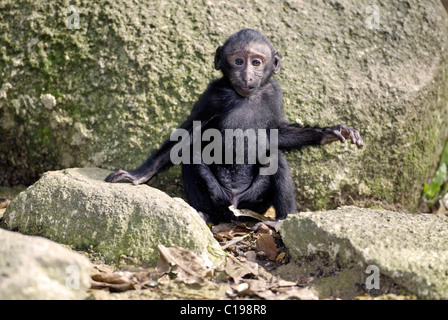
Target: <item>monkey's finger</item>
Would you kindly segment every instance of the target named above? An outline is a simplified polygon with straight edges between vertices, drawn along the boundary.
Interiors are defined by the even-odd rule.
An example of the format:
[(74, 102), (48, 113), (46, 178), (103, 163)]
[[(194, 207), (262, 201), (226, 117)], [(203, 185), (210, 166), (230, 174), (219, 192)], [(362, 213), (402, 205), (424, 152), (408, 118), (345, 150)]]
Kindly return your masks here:
[(357, 142), (357, 146), (360, 148), (361, 148), (365, 145), (364, 144), (363, 140), (361, 136), (359, 136), (359, 138)]
[(133, 179), (133, 177), (126, 171), (120, 169), (120, 170), (117, 171), (112, 173), (106, 177), (105, 181), (108, 182), (113, 183), (117, 182), (121, 180), (125, 180), (132, 181)]
[(116, 171), (108, 175), (105, 179), (106, 182), (116, 182), (114, 181), (119, 173), (120, 170), (119, 170), (117, 171)]
[(357, 130), (350, 129), (349, 131), (349, 135), (351, 142), (355, 144), (357, 143), (357, 139), (355, 135), (356, 131)]
[(357, 130), (353, 130), (353, 132), (355, 139), (354, 143), (360, 148), (362, 148), (364, 144), (363, 140), (361, 136)]
[(332, 132), (341, 142), (345, 142), (345, 138), (344, 137), (339, 130), (333, 130)]

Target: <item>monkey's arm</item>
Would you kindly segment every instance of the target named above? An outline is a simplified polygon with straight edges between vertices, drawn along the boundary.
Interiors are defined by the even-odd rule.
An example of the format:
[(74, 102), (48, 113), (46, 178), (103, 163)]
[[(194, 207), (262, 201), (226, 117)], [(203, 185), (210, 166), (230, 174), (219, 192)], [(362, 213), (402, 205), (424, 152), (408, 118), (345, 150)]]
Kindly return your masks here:
[[(149, 180), (157, 173), (173, 165), (173, 164), (170, 158), (171, 149), (179, 142), (167, 139), (158, 150), (154, 151), (146, 161), (138, 168), (132, 171), (119, 170), (112, 173), (106, 177), (105, 181), (114, 183), (123, 180), (129, 181), (136, 185), (147, 182)], [(193, 128), (193, 121), (201, 121), (202, 125), (214, 117), (215, 110), (211, 93), (213, 90), (213, 84), (211, 84), (194, 106), (189, 117), (179, 128), (187, 130), (191, 135)]]
[[(172, 141), (168, 139), (162, 145), (159, 149), (153, 152), (150, 156), (141, 166), (134, 170), (129, 172), (121, 169), (112, 173), (105, 178), (105, 181), (113, 183), (123, 180), (129, 181), (136, 185), (147, 182), (149, 180), (157, 173), (173, 165), (170, 158), (171, 149), (179, 142), (177, 141)], [(191, 132), (193, 122), (190, 118), (179, 127)]]
[(346, 139), (350, 139), (352, 143), (356, 144), (359, 148), (363, 147), (364, 143), (361, 136), (357, 130), (350, 128), (345, 125), (339, 125), (332, 127), (321, 128), (315, 127), (303, 127), (293, 124), (287, 124), (279, 126), (278, 137), (278, 147), (281, 149), (296, 149), (304, 146), (325, 144), (339, 140), (344, 143)]
[(136, 185), (146, 182), (150, 179), (157, 173), (162, 170), (172, 165), (170, 158), (170, 151), (176, 142), (177, 141), (165, 141), (163, 145), (158, 150), (154, 151), (151, 155), (141, 166), (134, 170), (129, 172), (121, 169), (114, 172), (109, 175), (105, 178), (105, 181), (113, 183), (122, 180), (126, 180), (131, 182)]
[[(172, 141), (168, 139), (163, 144), (158, 150), (154, 151), (146, 161), (138, 168), (132, 171), (119, 170), (112, 173), (106, 177), (105, 181), (114, 183), (123, 180), (129, 181), (136, 185), (147, 182), (149, 180), (157, 173), (173, 165), (173, 164), (170, 158), (171, 149), (180, 141)], [(213, 82), (200, 98), (194, 106), (189, 117), (179, 128), (187, 130), (191, 135), (193, 128), (193, 121), (201, 121), (202, 126), (209, 121), (215, 116), (216, 110), (212, 94), (213, 90)]]

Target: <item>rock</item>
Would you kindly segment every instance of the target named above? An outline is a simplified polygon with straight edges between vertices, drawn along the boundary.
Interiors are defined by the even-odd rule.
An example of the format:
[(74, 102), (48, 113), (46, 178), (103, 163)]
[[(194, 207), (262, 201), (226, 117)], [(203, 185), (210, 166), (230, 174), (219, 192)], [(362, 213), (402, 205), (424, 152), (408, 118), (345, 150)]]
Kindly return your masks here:
[(91, 266), (89, 260), (83, 256), (47, 239), (22, 235), (18, 233), (0, 229), (0, 300), (10, 300), (35, 299), (39, 300), (70, 299), (83, 299), (87, 297), (87, 290), (90, 286), (90, 278)]
[[(1, 36), (0, 44), (0, 150), (9, 150), (0, 154), (0, 184), (31, 183), (44, 171), (77, 166), (96, 166), (112, 169), (134, 169), (182, 122), (209, 81), (221, 75), (213, 67), (214, 50), (231, 34), (246, 26), (258, 29), (267, 35), (283, 57), (283, 68), (277, 79), (284, 91), (285, 113), (290, 120), (305, 124), (326, 126), (344, 123), (360, 130), (366, 143), (364, 150), (337, 143), (319, 148), (289, 153), (288, 158), (298, 190), (299, 208), (322, 209), (353, 201), (373, 201), (377, 199), (412, 210), (417, 208), (424, 180), (431, 176), (448, 134), (448, 113), (444, 112), (448, 101), (448, 16), (439, 0), (386, 1), (373, 6), (371, 0), (305, 1), (280, 1), (274, 5), (268, 0), (247, 3), (223, 1), (105, 1), (72, 0), (69, 4), (64, 0), (18, 2), (14, 0), (3, 0), (0, 5)], [(152, 180), (175, 194), (181, 193), (172, 179), (180, 176), (179, 165)], [(45, 108), (40, 97), (54, 97)]]
[[(344, 207), (331, 211), (301, 213), (288, 217), (279, 227), (282, 238), (291, 255), (295, 258), (306, 256), (312, 256), (320, 252), (325, 254), (343, 269), (342, 278), (348, 287), (347, 281), (351, 281), (352, 289), (358, 285), (365, 285), (369, 275), (374, 275), (374, 269), (380, 272), (379, 285), (392, 282), (421, 298), (442, 299), (448, 298), (448, 228), (448, 218), (429, 214), (409, 214), (380, 210), (365, 209), (354, 207)], [(340, 283), (339, 279), (328, 282)], [(364, 282), (356, 284), (361, 278)]]
[(145, 185), (134, 186), (128, 183), (109, 184), (103, 181), (110, 172), (106, 170), (91, 168), (89, 169), (70, 169), (45, 173), (41, 179), (16, 197), (10, 204), (4, 214), (5, 223), (10, 229), (32, 235), (39, 235), (57, 242), (73, 246), (78, 249), (91, 250), (101, 254), (108, 263), (117, 262), (122, 256), (126, 256), (128, 263), (146, 263), (154, 266), (158, 259), (157, 244), (162, 244), (167, 247), (180, 246), (192, 250), (201, 257), (210, 267), (223, 261), (219, 245), (198, 213), (181, 199), (173, 199), (161, 191)]

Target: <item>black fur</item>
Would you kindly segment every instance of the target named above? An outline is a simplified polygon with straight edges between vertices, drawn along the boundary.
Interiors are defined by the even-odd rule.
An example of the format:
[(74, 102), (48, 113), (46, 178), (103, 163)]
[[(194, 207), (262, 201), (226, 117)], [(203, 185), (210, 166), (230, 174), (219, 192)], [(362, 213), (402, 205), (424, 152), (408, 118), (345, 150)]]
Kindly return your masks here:
[[(210, 83), (195, 105), (189, 117), (180, 127), (191, 132), (194, 120), (201, 121), (203, 131), (212, 127), (223, 133), (225, 129), (278, 129), (278, 171), (272, 175), (260, 175), (259, 171), (263, 164), (258, 163), (254, 164), (182, 164), (182, 178), (188, 202), (197, 210), (208, 215), (213, 223), (231, 220), (235, 218), (228, 208), (231, 204), (240, 209), (246, 208), (263, 214), (272, 204), (276, 211), (276, 219), (283, 219), (289, 214), (296, 213), (295, 187), (289, 172), (288, 164), (281, 150), (297, 149), (310, 145), (316, 145), (349, 138), (360, 147), (364, 144), (358, 132), (343, 125), (329, 128), (310, 128), (288, 123), (284, 115), (281, 89), (270, 75), (280, 72), (281, 62), (280, 57), (267, 38), (255, 30), (244, 29), (230, 37), (224, 44), (217, 49), (215, 57), (215, 68), (223, 71), (223, 77)], [(105, 179), (109, 182), (116, 182), (124, 179), (137, 184), (146, 182), (157, 173), (171, 165), (170, 152), (177, 142), (167, 140), (159, 149), (155, 151), (143, 165), (131, 172), (120, 170), (113, 173)], [(268, 54), (266, 61), (258, 68), (252, 66), (237, 68), (226, 58), (235, 52), (256, 48)]]

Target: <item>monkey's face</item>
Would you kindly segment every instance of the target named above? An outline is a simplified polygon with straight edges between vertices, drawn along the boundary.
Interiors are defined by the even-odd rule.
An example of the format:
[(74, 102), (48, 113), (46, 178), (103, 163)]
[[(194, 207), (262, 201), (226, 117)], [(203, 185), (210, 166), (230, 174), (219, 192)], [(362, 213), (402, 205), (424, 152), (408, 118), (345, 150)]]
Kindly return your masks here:
[(271, 51), (269, 47), (263, 44), (255, 43), (251, 43), (230, 53), (226, 56), (228, 70), (227, 75), (233, 87), (238, 94), (245, 97), (252, 94), (269, 78), (272, 73), (272, 64)]
[(269, 40), (257, 31), (250, 29), (243, 29), (229, 37), (226, 41), (223, 46), (219, 46), (216, 51), (214, 64), (216, 70), (222, 70), (223, 74), (229, 81), (236, 92), (241, 96), (246, 97), (255, 93), (259, 88), (267, 83), (271, 75), (279, 72), (281, 67), (281, 60), (277, 51), (273, 49), (272, 45)]

